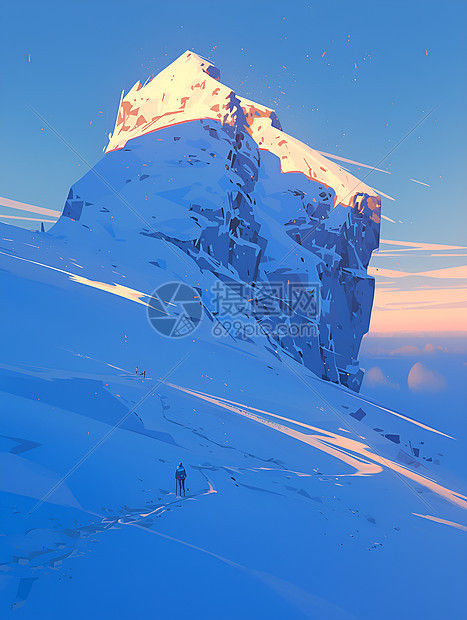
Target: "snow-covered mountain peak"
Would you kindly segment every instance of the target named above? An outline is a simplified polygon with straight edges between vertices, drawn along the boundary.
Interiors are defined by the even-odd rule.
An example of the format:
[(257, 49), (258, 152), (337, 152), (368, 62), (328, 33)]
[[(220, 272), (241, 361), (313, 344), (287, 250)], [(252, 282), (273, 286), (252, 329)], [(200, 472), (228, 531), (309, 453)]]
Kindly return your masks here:
[[(380, 199), (374, 191), (317, 151), (284, 132), (274, 110), (240, 96), (218, 80), (219, 72), (211, 62), (191, 52), (186, 52), (146, 84), (137, 83), (121, 101), (116, 126), (105, 157), (70, 190), (63, 213), (52, 233), (59, 236), (89, 235), (92, 231), (97, 246), (117, 253), (114, 264), (123, 261), (151, 283), (134, 285), (136, 291), (154, 288), (154, 268), (163, 269), (155, 258), (169, 244), (184, 254), (173, 273), (180, 273), (181, 264), (243, 289), (242, 300), (246, 302), (245, 317), (262, 336), (266, 330), (274, 351), (278, 346), (321, 378), (358, 390), (363, 376), (357, 360), (361, 339), (368, 330), (375, 282), (367, 272), (371, 252), (379, 245)], [(290, 314), (287, 309), (295, 299), (293, 287), (305, 285), (316, 293), (310, 316), (302, 311)], [(261, 290), (264, 284), (272, 294), (274, 308), (270, 309), (264, 299), (257, 300), (249, 289)], [(202, 298), (208, 313), (218, 312), (207, 294)], [(294, 324), (286, 336), (279, 334), (279, 326)], [(192, 285), (199, 286), (198, 276), (186, 274)], [(123, 247), (131, 248), (122, 259), (120, 252)], [(208, 294), (212, 283), (201, 288)]]
[(300, 172), (310, 179), (335, 190), (334, 205), (341, 204), (351, 207), (357, 206), (359, 196), (366, 194), (372, 198), (370, 204), (375, 222), (379, 223), (379, 197), (375, 191), (338, 165), (307, 145), (283, 132), (280, 122), (274, 110), (237, 95), (234, 91), (220, 82), (220, 71), (208, 60), (191, 51), (187, 51), (142, 87), (138, 81), (121, 101), (114, 131), (110, 138), (106, 152), (124, 148), (128, 140), (177, 124), (200, 120), (213, 120), (225, 125), (241, 125), (254, 140), (261, 151), (268, 151), (279, 157), (281, 173)]
[(218, 120), (224, 123), (231, 121), (230, 108), (230, 99), (231, 89), (219, 83), (220, 72), (212, 63), (192, 52), (187, 51), (142, 87), (139, 80), (121, 101), (114, 131), (110, 138), (106, 152), (122, 149), (128, 140), (178, 123), (204, 119)]

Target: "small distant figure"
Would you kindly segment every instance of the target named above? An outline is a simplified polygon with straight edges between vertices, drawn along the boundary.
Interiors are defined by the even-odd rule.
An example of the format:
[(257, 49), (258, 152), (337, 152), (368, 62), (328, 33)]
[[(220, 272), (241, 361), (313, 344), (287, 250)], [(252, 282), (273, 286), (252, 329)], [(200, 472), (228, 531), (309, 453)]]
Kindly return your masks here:
[(135, 374), (138, 375), (138, 367), (137, 365)]
[(145, 378), (145, 371), (144, 371), (140, 373), (140, 376), (144, 376), (142, 377)]
[(183, 494), (185, 497), (185, 485), (186, 473), (185, 469), (182, 464), (182, 462), (180, 462), (176, 470), (175, 476), (176, 480), (177, 494), (178, 496), (178, 492), (180, 489), (180, 496), (182, 493), (182, 488), (183, 490)]

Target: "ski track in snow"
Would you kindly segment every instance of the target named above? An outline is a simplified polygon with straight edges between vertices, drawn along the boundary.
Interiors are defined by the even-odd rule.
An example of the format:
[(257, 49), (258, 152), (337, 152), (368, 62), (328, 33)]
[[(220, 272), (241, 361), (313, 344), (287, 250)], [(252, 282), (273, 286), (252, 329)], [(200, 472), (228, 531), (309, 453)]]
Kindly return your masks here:
[[(206, 549), (154, 529), (156, 520), (173, 509), (180, 507), (188, 500), (192, 501), (218, 492), (203, 470), (224, 470), (228, 473), (239, 471), (267, 471), (294, 474), (298, 477), (309, 477), (314, 474), (298, 471), (291, 471), (277, 461), (277, 468), (266, 467), (205, 466), (189, 465), (204, 476), (209, 488), (205, 491), (171, 500), (155, 507), (135, 508), (124, 506), (124, 511), (118, 515), (104, 515), (84, 508), (79, 510), (100, 519), (93, 523), (77, 527), (71, 530), (48, 531), (55, 536), (60, 536), (65, 531), (70, 542), (53, 551), (39, 544), (33, 551), (29, 550), (30, 567), (19, 566), (15, 560), (6, 564), (21, 575), (32, 574), (25, 571), (28, 567), (32, 571), (47, 567), (58, 571), (65, 559), (80, 555), (85, 555), (94, 539), (107, 530), (124, 528), (128, 525), (200, 552), (245, 573), (267, 585), (311, 617), (316, 617), (316, 612), (326, 616), (330, 604), (282, 579), (248, 567)], [(379, 473), (386, 467), (408, 477), (462, 507), (466, 507), (465, 497), (388, 459), (372, 453), (367, 445), (359, 441), (283, 416), (167, 382), (164, 382), (168, 387), (242, 416), (320, 450), (355, 468), (355, 474), (338, 474), (354, 476), (369, 476)], [(463, 531), (467, 531), (467, 527), (444, 518), (412, 512), (413, 515)], [(225, 446), (189, 427), (166, 417), (168, 421), (181, 426), (220, 447), (242, 452), (233, 446)], [(337, 607), (332, 609), (333, 617), (352, 618), (349, 614)], [(268, 490), (241, 483), (241, 487), (261, 491)], [(313, 431), (312, 435), (294, 429), (293, 426)], [(280, 421), (281, 423), (269, 420), (258, 413)], [(85, 359), (92, 358), (78, 354)], [(248, 455), (258, 459), (256, 455)], [(114, 368), (115, 366), (102, 362)]]
[(238, 406), (227, 402), (212, 395), (182, 387), (168, 382), (163, 382), (168, 386), (180, 391), (228, 410), (255, 421), (296, 439), (329, 454), (350, 465), (356, 469), (355, 475), (369, 475), (379, 473), (383, 470), (383, 466), (423, 486), (462, 508), (467, 510), (467, 497), (437, 483), (431, 479), (415, 472), (387, 458), (374, 453), (367, 444), (300, 422), (269, 412), (262, 412), (269, 416), (322, 434), (318, 435), (309, 435), (286, 426), (268, 420), (254, 413), (246, 405)]
[[(85, 555), (89, 549), (89, 542), (98, 542), (91, 539), (109, 530), (130, 525), (137, 527), (142, 530), (170, 539), (172, 537), (150, 529), (164, 513), (171, 511), (173, 507), (181, 507), (184, 502), (217, 493), (217, 491), (209, 478), (201, 472), (208, 484), (208, 490), (180, 497), (160, 505), (147, 513), (147, 509), (124, 507), (125, 513), (113, 516), (105, 515), (83, 507), (78, 508), (79, 512), (97, 517), (98, 521), (73, 528), (66, 528), (59, 530), (54, 530), (46, 528), (31, 528), (25, 532), (25, 536), (35, 531), (47, 532), (47, 537), (53, 536), (62, 542), (55, 543), (57, 548), (53, 550), (41, 542), (26, 551), (18, 550), (18, 558), (13, 557), (11, 561), (4, 561), (0, 565), (3, 571), (13, 569), (20, 573), (18, 576), (20, 581), (30, 579), (29, 575), (45, 568), (60, 569), (64, 560), (79, 555)], [(22, 606), (25, 601), (11, 604), (11, 610)], [(197, 549), (194, 545), (177, 541)], [(68, 544), (62, 541), (64, 537), (69, 540)], [(224, 558), (218, 557), (224, 561), (229, 562)], [(200, 551), (208, 552), (199, 548)]]
[[(182, 507), (184, 502), (218, 493), (209, 477), (201, 470), (205, 468), (191, 465), (202, 474), (209, 486), (208, 490), (180, 497), (165, 503), (148, 512), (125, 506), (126, 514), (117, 516), (107, 516), (89, 509), (80, 508), (80, 512), (97, 517), (98, 521), (87, 525), (79, 526), (72, 530), (55, 531), (54, 534), (59, 535), (63, 532), (74, 541), (67, 546), (62, 544), (55, 552), (42, 546), (29, 552), (30, 558), (39, 558), (33, 569), (38, 570), (46, 567), (59, 570), (64, 560), (86, 554), (88, 543), (99, 542), (95, 537), (113, 529), (129, 526), (207, 555), (262, 582), (310, 618), (315, 618), (317, 613), (332, 613), (335, 620), (353, 620), (355, 616), (330, 602), (302, 589), (287, 581), (268, 573), (250, 568), (214, 552), (184, 540), (153, 529), (156, 520), (174, 507)], [(13, 603), (11, 609), (20, 608), (26, 601), (19, 603)], [(15, 563), (6, 562), (6, 566), (15, 567)], [(241, 468), (245, 469), (268, 469), (275, 471), (271, 468)], [(20, 581), (29, 579), (27, 577), (21, 577)], [(309, 475), (298, 472), (297, 475)], [(226, 470), (233, 469), (225, 466)]]

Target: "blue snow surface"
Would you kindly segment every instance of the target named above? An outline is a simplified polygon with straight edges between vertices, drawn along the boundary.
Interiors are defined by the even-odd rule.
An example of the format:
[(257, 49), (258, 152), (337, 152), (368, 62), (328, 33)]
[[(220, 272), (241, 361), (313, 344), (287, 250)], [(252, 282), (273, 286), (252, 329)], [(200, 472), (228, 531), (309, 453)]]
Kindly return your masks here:
[[(278, 158), (260, 151), (239, 128), (227, 128), (210, 121), (195, 121), (130, 140), (124, 149), (108, 154), (70, 190), (62, 217), (49, 232), (32, 232), (0, 223), (2, 357), (0, 367), (1, 412), (0, 441), (0, 605), (2, 618), (59, 619), (89, 618), (312, 619), (461, 618), (465, 611), (465, 563), (467, 532), (464, 437), (458, 401), (438, 413), (425, 406), (404, 408), (404, 398), (366, 385), (357, 357), (370, 318), (374, 282), (365, 271), (380, 234), (361, 197), (359, 208), (333, 207), (333, 191), (298, 174), (280, 174)], [(172, 281), (194, 287), (203, 310), (202, 319), (186, 337), (167, 337), (154, 329), (147, 316), (153, 290)], [(299, 312), (290, 297), (266, 290), (268, 282), (316, 283), (319, 297), (314, 317)], [(236, 296), (240, 326), (224, 322), (212, 291), (220, 283)], [(313, 325), (312, 336), (277, 334), (265, 321)], [(176, 496), (174, 473), (180, 460), (188, 472), (186, 497)], [(184, 304), (165, 306), (179, 320)], [(364, 364), (384, 366), (368, 354)]]

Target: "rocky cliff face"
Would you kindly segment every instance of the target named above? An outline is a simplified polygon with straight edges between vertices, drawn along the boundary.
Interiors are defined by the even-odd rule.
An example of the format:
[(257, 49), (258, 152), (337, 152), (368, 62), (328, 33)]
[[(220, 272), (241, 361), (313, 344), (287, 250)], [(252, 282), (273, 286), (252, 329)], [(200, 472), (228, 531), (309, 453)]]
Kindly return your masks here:
[[(128, 263), (138, 258), (138, 268), (151, 273), (164, 268), (157, 259), (160, 243), (172, 246), (182, 267), (187, 263), (194, 269), (182, 281), (198, 288), (204, 307), (213, 323), (229, 320), (227, 330), (232, 339), (250, 341), (258, 329), (274, 354), (278, 347), (320, 377), (358, 390), (363, 377), (357, 359), (361, 338), (368, 329), (375, 282), (366, 272), (369, 260), (379, 241), (380, 199), (374, 191), (312, 149), (284, 133), (274, 111), (244, 99), (219, 82), (219, 72), (211, 63), (188, 51), (145, 86), (138, 84), (122, 99), (115, 128), (104, 158), (70, 190), (62, 216), (51, 232), (55, 236), (81, 235), (85, 243), (98, 241), (101, 252), (118, 247)], [(212, 281), (219, 284), (223, 299), (230, 299), (229, 308), (219, 306), (220, 293), (213, 293)]]

